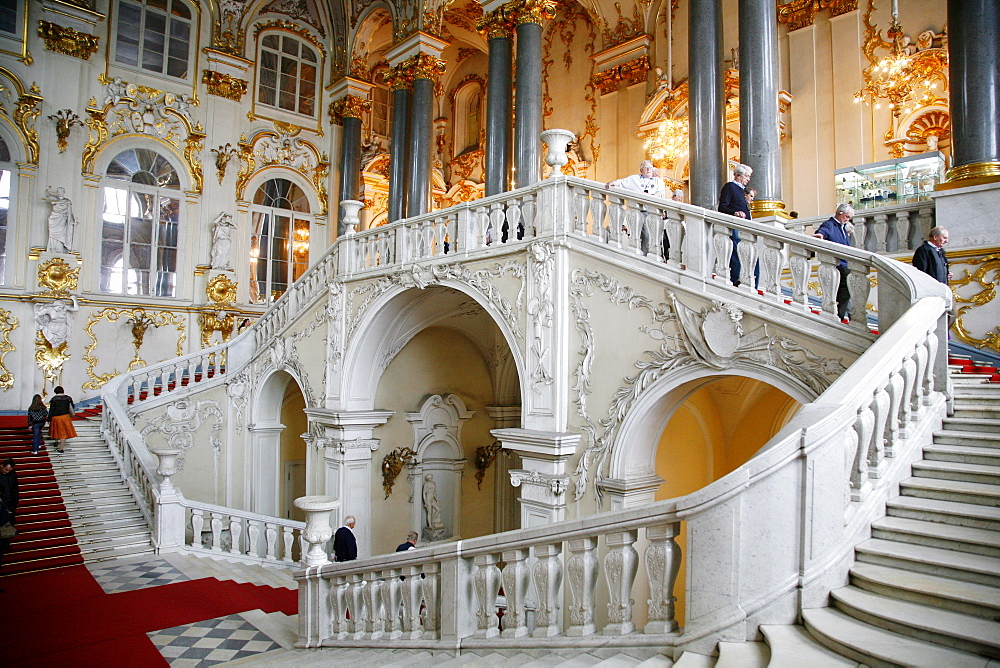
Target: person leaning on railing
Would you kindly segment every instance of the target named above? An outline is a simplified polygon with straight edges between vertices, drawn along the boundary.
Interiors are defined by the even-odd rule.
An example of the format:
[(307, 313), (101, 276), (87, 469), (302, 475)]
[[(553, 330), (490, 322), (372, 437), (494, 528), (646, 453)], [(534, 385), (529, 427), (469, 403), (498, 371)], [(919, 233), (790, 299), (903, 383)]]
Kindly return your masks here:
[[(849, 223), (854, 214), (854, 208), (847, 203), (838, 205), (834, 216), (822, 223), (813, 236), (847, 246), (851, 246)], [(840, 281), (837, 293), (837, 316), (842, 320), (850, 318), (851, 300), (847, 280), (850, 271), (846, 260), (841, 259), (838, 263), (837, 267), (840, 274)]]

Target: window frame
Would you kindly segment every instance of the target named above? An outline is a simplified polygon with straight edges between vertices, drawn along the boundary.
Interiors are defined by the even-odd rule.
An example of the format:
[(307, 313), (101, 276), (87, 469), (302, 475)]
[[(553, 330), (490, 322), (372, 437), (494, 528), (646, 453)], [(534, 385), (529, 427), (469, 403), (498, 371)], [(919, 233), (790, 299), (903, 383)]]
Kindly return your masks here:
[[(306, 127), (322, 134), (323, 87), (326, 55), (325, 50), (320, 44), (307, 36), (290, 30), (274, 27), (260, 30), (256, 36), (254, 77), (251, 98), (252, 107), (250, 114), (252, 118), (289, 123), (301, 127)], [(313, 63), (316, 77), (314, 82), (313, 115), (298, 113), (300, 99), (299, 94), (301, 79), (297, 77), (296, 112), (260, 101), (262, 81), (263, 57), (262, 50), (267, 50), (282, 55), (282, 43), (276, 48), (264, 46), (264, 40), (270, 36), (277, 36), (282, 40), (289, 38), (298, 42), (300, 55), (302, 47), (310, 49), (317, 58)], [(281, 94), (277, 81), (274, 88), (276, 96)], [(297, 63), (302, 63), (301, 57), (297, 56)], [(280, 68), (275, 70), (280, 77)]]
[[(108, 26), (109, 30), (108, 41), (108, 65), (142, 75), (191, 84), (197, 67), (196, 56), (198, 49), (200, 14), (198, 8), (185, 0), (167, 0), (168, 2), (181, 4), (190, 15), (190, 19), (173, 18), (170, 12), (148, 7), (147, 0), (114, 0), (114, 17), (109, 17)], [(121, 33), (119, 29), (123, 4), (140, 8), (142, 23), (139, 30), (136, 58), (137, 62), (133, 65), (119, 60), (118, 56)], [(148, 10), (166, 17), (163, 35), (162, 68), (158, 71), (145, 68), (141, 62), (145, 50), (146, 18)], [(188, 24), (186, 68), (184, 76), (171, 75), (168, 70), (171, 59), (170, 46), (173, 40), (170, 34), (174, 19)]]
[[(282, 176), (274, 176), (262, 182), (256, 187), (248, 211), (249, 230), (248, 303), (255, 305), (270, 305), (289, 289), (292, 284), (310, 267), (311, 239), (315, 226), (315, 217), (306, 189), (295, 180)], [(294, 188), (299, 191), (305, 210), (257, 203), (258, 195), (272, 182), (283, 182), (288, 184), (285, 195)], [(279, 260), (273, 252), (262, 260), (260, 256), (260, 248), (265, 247), (273, 248), (276, 239), (287, 241), (287, 251)], [(276, 283), (274, 267), (283, 263), (288, 269), (283, 278), (284, 289), (276, 295), (273, 287)], [(288, 237), (277, 237), (273, 234), (274, 222), (277, 217), (288, 218)], [(267, 246), (261, 245), (262, 227), (265, 220), (269, 225)], [(305, 250), (297, 261), (295, 244), (304, 242)], [(295, 224), (300, 221), (304, 222), (305, 238), (296, 238), (296, 231), (303, 229)], [(265, 267), (263, 280), (259, 275), (261, 264)], [(259, 286), (262, 281), (264, 286), (262, 291)]]
[(0, 286), (6, 286), (7, 261), (12, 239), (12, 226), (15, 210), (17, 187), (19, 173), (17, 169), (16, 160), (6, 136), (0, 133), (0, 140), (7, 152), (8, 160), (3, 160), (0, 155), (0, 173), (8, 172), (9, 183), (7, 197), (7, 207), (3, 222), (0, 228), (4, 231), (0, 243)]
[(15, 18), (16, 29), (14, 33), (0, 32), (0, 53), (12, 56), (27, 64), (29, 57), (27, 41), (29, 18), (28, 6), (32, 3), (17, 1), (15, 5), (17, 14)]

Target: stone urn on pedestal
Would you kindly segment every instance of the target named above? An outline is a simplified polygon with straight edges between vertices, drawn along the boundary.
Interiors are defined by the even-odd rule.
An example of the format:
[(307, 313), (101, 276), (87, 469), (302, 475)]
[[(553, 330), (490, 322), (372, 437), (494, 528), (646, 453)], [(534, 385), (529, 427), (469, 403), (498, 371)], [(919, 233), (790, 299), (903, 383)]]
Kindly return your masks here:
[(342, 200), (340, 204), (342, 212), (342, 220), (344, 224), (346, 234), (354, 234), (360, 222), (359, 212), (364, 205), (363, 201), (353, 200)]
[(302, 535), (309, 547), (302, 560), (304, 566), (309, 567), (320, 566), (330, 563), (328, 555), (324, 546), (334, 534), (330, 522), (330, 512), (338, 506), (338, 502), (331, 496), (306, 496), (295, 499), (294, 505), (306, 514), (306, 525)]
[(549, 129), (541, 132), (541, 139), (548, 146), (548, 151), (545, 158), (546, 164), (552, 167), (552, 172), (548, 178), (563, 174), (562, 169), (568, 162), (567, 148), (569, 143), (575, 139), (575, 135), (570, 131), (563, 129)]

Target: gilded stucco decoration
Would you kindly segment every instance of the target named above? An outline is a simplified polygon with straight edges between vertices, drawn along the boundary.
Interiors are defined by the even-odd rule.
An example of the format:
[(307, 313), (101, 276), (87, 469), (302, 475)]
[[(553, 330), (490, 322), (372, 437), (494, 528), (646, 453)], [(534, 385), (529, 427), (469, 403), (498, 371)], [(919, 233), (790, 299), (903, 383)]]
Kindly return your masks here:
[(226, 54), (242, 57), (245, 49), (245, 31), (241, 26), (247, 7), (245, 0), (219, 0), (220, 14), (213, 24), (211, 47)]
[(37, 271), (37, 285), (45, 290), (43, 296), (58, 297), (64, 297), (77, 289), (80, 272), (79, 268), (72, 268), (63, 258), (55, 257), (39, 265)]
[(215, 164), (218, 181), (221, 186), (225, 177), (230, 160), (239, 156), (239, 151), (228, 142), (224, 145), (221, 145), (215, 149), (211, 149), (211, 153), (215, 154)]
[(243, 95), (247, 93), (249, 82), (247, 81), (225, 73), (207, 69), (203, 72), (202, 83), (206, 84), (208, 93), (212, 95), (218, 96), (235, 101), (240, 101)]
[(329, 157), (309, 141), (287, 133), (272, 131), (259, 131), (248, 139), (245, 134), (241, 136), (237, 156), (242, 164), (237, 176), (236, 193), (237, 199), (243, 199), (248, 182), (258, 170), (271, 166), (280, 166), (295, 170), (305, 177), (315, 187), (321, 206), (321, 216), (327, 213), (327, 199), (326, 181), (330, 166)]
[[(149, 362), (141, 359), (140, 350), (147, 328), (152, 327), (173, 326), (178, 334), (174, 356), (180, 357), (184, 351), (184, 343), (186, 339), (185, 318), (182, 314), (176, 314), (165, 311), (149, 311), (141, 308), (131, 309), (119, 309), (108, 307), (90, 315), (84, 330), (90, 341), (86, 347), (83, 359), (86, 364), (86, 374), (91, 380), (81, 385), (85, 389), (98, 389), (123, 371), (116, 370), (99, 375), (95, 370), (100, 361), (95, 354), (99, 344), (98, 335), (94, 332), (100, 322), (115, 323), (120, 320), (123, 324), (128, 326), (135, 352), (126, 370), (132, 370), (168, 359), (171, 355), (167, 351), (167, 356), (162, 359)], [(104, 335), (106, 349), (114, 350), (118, 347), (113, 341), (109, 343), (108, 337)]]
[(35, 363), (42, 372), (45, 385), (56, 385), (64, 363), (71, 356), (68, 350), (69, 338), (73, 330), (75, 315), (79, 310), (77, 297), (60, 295), (51, 301), (37, 301), (33, 307), (37, 332), (35, 344)]
[(326, 32), (319, 18), (320, 12), (314, 0), (273, 0), (260, 8), (260, 13), (275, 13), (284, 15), (307, 24), (318, 32), (321, 37), (326, 38)]
[(274, 29), (290, 32), (306, 40), (311, 44), (325, 57), (327, 53), (325, 45), (310, 30), (295, 23), (279, 19), (263, 23), (259, 23), (254, 26), (254, 40), (256, 41), (260, 33), (265, 30)]
[(381, 467), (383, 479), (383, 489), (387, 500), (390, 496), (396, 480), (402, 469), (405, 464), (417, 464), (417, 453), (408, 447), (401, 446), (386, 455), (383, 460)]
[(623, 16), (621, 2), (615, 2), (614, 7), (617, 14), (617, 19), (614, 24), (602, 19), (601, 31), (605, 49), (621, 44), (644, 33), (644, 22), (639, 3), (633, 4), (631, 17)]
[(621, 85), (630, 86), (646, 82), (650, 66), (648, 55), (644, 54), (623, 64), (610, 68), (594, 75), (592, 79), (593, 85), (600, 89), (602, 95), (616, 92)]
[(99, 37), (82, 32), (47, 21), (39, 20), (38, 34), (44, 42), (47, 50), (59, 53), (88, 61), (92, 55), (98, 51)]
[(238, 283), (231, 280), (226, 274), (218, 274), (206, 283), (206, 297), (209, 303), (198, 316), (201, 335), (201, 345), (203, 349), (212, 345), (211, 340), (215, 332), (219, 332), (222, 342), (228, 341), (234, 331), (236, 318), (235, 314), (227, 313), (236, 300)]
[[(575, 498), (580, 500), (591, 486), (599, 507), (603, 504), (601, 486), (616, 444), (619, 428), (641, 395), (660, 378), (679, 369), (699, 366), (711, 371), (728, 368), (735, 364), (765, 366), (782, 371), (818, 395), (846, 369), (841, 360), (821, 357), (794, 339), (769, 333), (766, 323), (749, 330), (742, 310), (732, 304), (714, 301), (710, 306), (697, 310), (687, 306), (670, 292), (668, 302), (655, 303), (612, 277), (591, 270), (575, 269), (570, 278), (570, 307), (581, 342), (580, 357), (574, 372), (576, 383), (571, 389), (578, 412), (584, 423), (582, 430), (588, 445), (575, 470)], [(610, 396), (607, 418), (594, 419), (588, 406), (592, 388), (591, 379), (595, 356), (609, 345), (596, 340), (591, 314), (585, 302), (597, 292), (604, 293), (611, 304), (633, 311), (640, 310), (649, 313), (651, 323), (638, 329), (659, 344), (658, 349), (645, 351), (633, 364), (639, 373), (623, 379), (623, 384)]]
[[(975, 329), (967, 320), (974, 310), (994, 303), (997, 295), (997, 286), (1000, 282), (1000, 253), (993, 253), (980, 258), (963, 259), (960, 263), (973, 266), (973, 270), (965, 269), (963, 275), (950, 282), (955, 296), (957, 307), (957, 317), (953, 326), (954, 331), (963, 342), (981, 348), (989, 348), (1000, 353), (1000, 326), (996, 326), (991, 330), (983, 332), (978, 336), (970, 330)], [(964, 288), (972, 285), (971, 292)]]
[(813, 25), (815, 15), (821, 11), (827, 11), (832, 18), (857, 9), (858, 4), (857, 0), (794, 0), (777, 7), (777, 19), (779, 23), (787, 25), (790, 32)]
[(8, 311), (4, 309), (0, 308), (0, 388), (7, 390), (11, 389), (14, 383), (14, 379), (13, 375), (7, 368), (4, 363), (4, 358), (7, 353), (15, 350), (15, 346), (11, 343), (10, 336), (11, 332), (18, 326), (19, 322), (18, 318)]
[(18, 77), (5, 67), (0, 66), (0, 117), (7, 121), (15, 130), (25, 150), (26, 161), (37, 166), (40, 152), (40, 147), (35, 122), (41, 110), (42, 94), (36, 82), (26, 89)]
[(46, 118), (56, 124), (57, 144), (60, 153), (64, 153), (68, 147), (68, 141), (70, 137), (73, 126), (82, 126), (84, 125), (77, 114), (70, 109), (62, 109), (50, 115)]
[(192, 120), (190, 107), (199, 105), (198, 100), (187, 95), (179, 95), (124, 81), (118, 77), (110, 79), (102, 74), (99, 79), (106, 88), (106, 97), (100, 106), (93, 97), (87, 109), (89, 138), (83, 152), (82, 172), (92, 173), (96, 156), (111, 138), (128, 135), (139, 135), (151, 137), (164, 141), (180, 151), (187, 166), (194, 185), (194, 192), (201, 193), (203, 186), (203, 171), (199, 155), (206, 135), (201, 123)]
[(332, 124), (343, 125), (343, 118), (347, 117), (361, 119), (365, 118), (370, 109), (372, 104), (371, 100), (352, 95), (347, 95), (333, 102), (332, 102), (329, 108), (329, 117)]

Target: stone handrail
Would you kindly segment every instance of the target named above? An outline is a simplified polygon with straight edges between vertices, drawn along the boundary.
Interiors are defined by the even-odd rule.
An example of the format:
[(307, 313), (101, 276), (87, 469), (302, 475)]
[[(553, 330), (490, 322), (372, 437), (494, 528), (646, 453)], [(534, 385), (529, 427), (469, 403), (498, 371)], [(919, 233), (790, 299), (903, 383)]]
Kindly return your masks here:
[[(853, 243), (859, 248), (878, 253), (911, 251), (917, 248), (936, 224), (936, 209), (933, 200), (927, 200), (886, 206), (870, 209), (857, 210), (851, 222), (854, 226)], [(784, 221), (787, 229), (810, 235), (830, 216), (809, 217)]]
[[(917, 302), (826, 392), (807, 406), (746, 465), (694, 494), (637, 508), (346, 563), (321, 565), (300, 571), (300, 646), (366, 646), (434, 641), (465, 647), (528, 647), (526, 636), (572, 638), (575, 646), (643, 645), (711, 649), (720, 634), (742, 633), (746, 621), (790, 623), (780, 604), (820, 607), (870, 523), (883, 512), (884, 503), (943, 416), (946, 360), (938, 342), (946, 325), (946, 300), (938, 296), (919, 297), (925, 286), (916, 283)], [(681, 555), (674, 540), (681, 530), (688, 534), (686, 620), (683, 633), (677, 631), (672, 594)], [(737, 520), (741, 512), (779, 497), (788, 516)], [(649, 595), (645, 600), (634, 590), (641, 549)], [(505, 593), (503, 626), (496, 621), (500, 585)], [(606, 614), (597, 608), (597, 600), (608, 600)]]
[[(184, 552), (224, 556), (229, 560), (251, 563), (293, 565), (298, 559), (297, 551), (301, 550), (304, 522), (269, 516), (184, 499), (178, 503), (184, 508), (185, 521), (182, 528), (191, 527), (191, 533), (184, 532), (181, 545)], [(176, 541), (178, 537), (168, 538), (162, 539)]]

